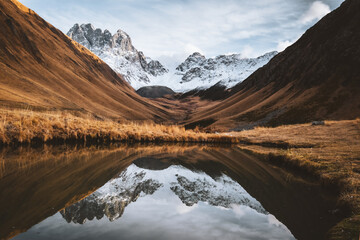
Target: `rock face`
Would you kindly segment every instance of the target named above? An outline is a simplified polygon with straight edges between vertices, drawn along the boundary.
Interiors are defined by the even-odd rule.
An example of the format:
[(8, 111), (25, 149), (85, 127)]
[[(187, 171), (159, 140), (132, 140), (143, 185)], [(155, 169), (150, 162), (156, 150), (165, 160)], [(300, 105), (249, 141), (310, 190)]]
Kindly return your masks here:
[(144, 56), (142, 52), (137, 50), (133, 45), (130, 36), (122, 30), (118, 30), (113, 36), (108, 30), (95, 29), (92, 24), (75, 24), (69, 31), (67, 35), (74, 40), (87, 48), (107, 63), (114, 70), (124, 76), (124, 77), (135, 89), (150, 82), (150, 77), (160, 76), (169, 71), (159, 62)]
[(160, 98), (170, 94), (175, 94), (175, 92), (171, 89), (167, 87), (163, 86), (146, 86), (148, 87), (143, 87), (139, 89), (136, 91), (140, 96), (148, 98)]

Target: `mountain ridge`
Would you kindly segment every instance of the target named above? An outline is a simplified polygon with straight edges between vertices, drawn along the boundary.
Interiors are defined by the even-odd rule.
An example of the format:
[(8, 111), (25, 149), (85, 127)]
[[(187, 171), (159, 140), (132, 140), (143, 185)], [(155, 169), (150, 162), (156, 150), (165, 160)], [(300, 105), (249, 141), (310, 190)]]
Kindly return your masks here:
[(248, 77), (253, 72), (264, 65), (273, 57), (278, 53), (276, 51), (270, 52), (256, 58), (245, 58), (240, 54), (222, 55), (212, 58), (207, 58), (199, 53), (195, 52), (188, 57), (174, 69), (167, 69), (158, 61), (145, 56), (133, 46), (130, 36), (122, 30), (118, 30), (116, 34), (113, 35), (107, 30), (96, 29), (91, 23), (86, 24), (76, 24), (68, 31), (67, 35), (71, 38), (87, 48), (98, 56), (108, 64), (115, 71), (123, 75), (128, 82), (136, 89), (143, 87), (155, 85), (166, 86), (178, 92), (184, 92), (198, 88), (204, 89), (209, 88), (219, 82), (229, 88), (242, 81)]

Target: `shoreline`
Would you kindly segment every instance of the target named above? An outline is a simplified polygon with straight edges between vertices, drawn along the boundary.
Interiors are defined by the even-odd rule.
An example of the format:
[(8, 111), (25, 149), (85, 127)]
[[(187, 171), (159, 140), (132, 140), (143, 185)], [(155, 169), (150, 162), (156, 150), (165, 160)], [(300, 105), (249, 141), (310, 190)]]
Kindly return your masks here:
[[(339, 201), (339, 207), (350, 210), (349, 217), (340, 222), (329, 231), (329, 239), (351, 239), (359, 236), (360, 228), (360, 119), (337, 121), (326, 121), (324, 126), (313, 126), (309, 123), (305, 124), (288, 125), (272, 128), (260, 127), (250, 130), (239, 132), (213, 133), (204, 133), (199, 131), (187, 130), (182, 126), (172, 125), (163, 125), (147, 122), (141, 124), (132, 122), (122, 123), (106, 120), (78, 117), (68, 113), (42, 113), (23, 110), (0, 110), (0, 148), (25, 146), (32, 147), (47, 145), (79, 144), (85, 146), (114, 144), (139, 144), (162, 145), (174, 144), (183, 145), (214, 145), (237, 147), (246, 152), (256, 155), (258, 158), (284, 169), (297, 172), (302, 176), (309, 176), (320, 182), (324, 187), (336, 191)], [(350, 236), (344, 236), (345, 232)]]

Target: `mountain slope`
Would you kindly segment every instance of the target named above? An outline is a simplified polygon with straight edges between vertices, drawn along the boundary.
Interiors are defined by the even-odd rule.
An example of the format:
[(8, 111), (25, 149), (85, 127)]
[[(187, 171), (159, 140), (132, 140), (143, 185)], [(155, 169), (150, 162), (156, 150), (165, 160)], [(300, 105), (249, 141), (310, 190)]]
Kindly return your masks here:
[[(275, 57), (266, 65), (258, 70), (243, 82), (230, 89), (230, 97), (211, 109), (206, 109), (194, 114), (188, 123), (196, 124), (206, 122), (218, 127), (241, 129), (252, 127), (256, 125), (275, 125), (306, 122), (314, 120), (327, 119), (352, 119), (360, 116), (360, 49), (359, 45), (360, 39), (360, 33), (358, 29), (360, 5), (360, 1), (354, 0), (347, 0), (337, 9), (326, 16), (304, 34), (297, 42)], [(210, 127), (210, 124), (203, 124), (203, 127)]]
[(135, 120), (156, 119), (165, 119), (166, 115), (164, 110), (137, 95), (121, 76), (117, 74), (100, 59), (85, 48), (71, 40), (60, 31), (49, 24), (31, 10), (15, 0), (0, 2), (0, 61), (0, 96), (1, 106), (27, 108), (42, 110), (72, 110), (119, 119)]

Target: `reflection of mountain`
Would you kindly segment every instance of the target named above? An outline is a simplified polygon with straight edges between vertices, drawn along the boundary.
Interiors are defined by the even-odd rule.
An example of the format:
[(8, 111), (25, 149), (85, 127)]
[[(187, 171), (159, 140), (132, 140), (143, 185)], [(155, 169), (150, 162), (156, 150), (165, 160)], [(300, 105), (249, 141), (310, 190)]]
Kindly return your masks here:
[(121, 217), (126, 206), (132, 202), (136, 201), (142, 192), (145, 195), (154, 193), (158, 188), (162, 186), (158, 181), (149, 179), (144, 179), (146, 173), (142, 171), (132, 172), (126, 170), (120, 174), (119, 177), (110, 181), (97, 191), (86, 198), (61, 211), (62, 216), (69, 222), (71, 222), (83, 224), (87, 219), (92, 220), (95, 218), (100, 219), (105, 215), (111, 222)]
[(211, 205), (216, 206), (222, 206), (220, 207), (230, 208), (232, 204), (245, 205), (250, 207), (261, 213), (266, 213), (265, 209), (260, 205), (260, 203), (250, 196), (238, 183), (234, 181), (230, 178), (224, 175), (215, 181), (211, 182), (204, 178), (189, 179), (183, 176), (177, 175), (177, 182), (171, 184), (171, 189), (181, 200), (184, 204), (188, 206), (192, 206), (200, 201), (205, 202)]
[(201, 171), (196, 172), (178, 165), (168, 166), (164, 163), (160, 163), (159, 167), (155, 162), (151, 163), (152, 169), (162, 169), (160, 170), (151, 170), (139, 167), (143, 161), (138, 162), (130, 166), (116, 178), (110, 181), (91, 195), (77, 203), (61, 211), (62, 216), (69, 222), (83, 224), (87, 220), (100, 219), (106, 216), (111, 222), (121, 217), (124, 212), (125, 207), (139, 198), (147, 195), (151, 195), (158, 191), (164, 191), (166, 196), (176, 194), (183, 203), (187, 206), (191, 206), (201, 201), (213, 206), (218, 206), (230, 209), (233, 204), (244, 205), (254, 209), (260, 213), (267, 213), (258, 201), (252, 197), (236, 182), (226, 175), (222, 175), (215, 179)]

